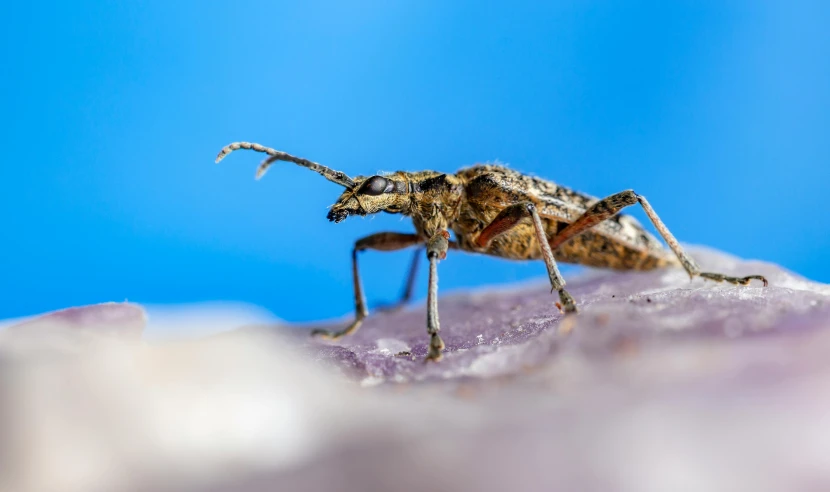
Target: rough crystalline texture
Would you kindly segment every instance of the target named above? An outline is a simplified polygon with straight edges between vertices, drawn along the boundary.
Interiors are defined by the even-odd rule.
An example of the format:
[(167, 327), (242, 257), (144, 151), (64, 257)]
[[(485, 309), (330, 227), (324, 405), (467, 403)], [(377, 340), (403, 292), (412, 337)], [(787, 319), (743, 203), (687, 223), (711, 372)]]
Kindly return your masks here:
[[(310, 340), (307, 327), (250, 326), (190, 342), (152, 344), (108, 335), (90, 340), (90, 330), (67, 329), (58, 322), (53, 331), (20, 327), (0, 333), (0, 468), (1, 490), (196, 490), (200, 491), (333, 490), (363, 491), (526, 490), (830, 490), (830, 289), (763, 262), (743, 262), (707, 250), (693, 251), (705, 269), (739, 275), (766, 274), (771, 286), (741, 287), (689, 279), (681, 269), (650, 273), (591, 272), (569, 280), (569, 290), (579, 302), (580, 314), (563, 320), (545, 284), (448, 295), (439, 300), (442, 332), (447, 348), (443, 362), (424, 365), (427, 339), (423, 306), (370, 317), (358, 333), (335, 343)], [(127, 334), (134, 330), (135, 315), (124, 317)], [(105, 324), (109, 333), (120, 324), (115, 315)]]
[[(614, 273), (595, 271), (568, 282), (568, 289), (579, 302), (580, 315), (566, 318), (554, 306), (556, 299), (543, 284), (443, 297), (439, 302), (443, 338), (447, 345), (444, 362), (437, 364), (420, 364), (427, 350), (424, 307), (416, 306), (404, 312), (370, 317), (357, 334), (327, 345), (313, 344), (308, 350), (317, 357), (330, 360), (364, 383), (431, 381), (467, 376), (486, 377), (515, 375), (576, 356), (585, 361), (608, 363), (621, 357), (639, 360), (642, 355), (676, 358), (676, 352), (696, 342), (734, 350), (732, 340), (750, 340), (814, 328), (828, 323), (830, 287), (806, 281), (771, 265), (759, 262), (743, 262), (710, 252), (695, 251), (707, 269), (738, 275), (761, 273), (767, 276), (771, 286), (764, 288), (759, 280), (744, 288), (697, 279), (693, 281), (680, 268), (650, 273)], [(701, 359), (702, 365), (712, 362)]]

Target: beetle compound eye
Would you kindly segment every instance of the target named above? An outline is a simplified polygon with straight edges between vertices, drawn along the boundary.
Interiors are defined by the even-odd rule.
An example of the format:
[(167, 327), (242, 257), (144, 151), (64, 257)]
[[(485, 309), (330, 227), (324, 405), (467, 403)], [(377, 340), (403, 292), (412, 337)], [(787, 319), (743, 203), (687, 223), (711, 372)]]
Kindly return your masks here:
[(379, 176), (373, 176), (364, 183), (360, 189), (360, 193), (366, 195), (370, 195), (375, 196), (383, 194), (386, 190), (390, 182), (386, 178)]

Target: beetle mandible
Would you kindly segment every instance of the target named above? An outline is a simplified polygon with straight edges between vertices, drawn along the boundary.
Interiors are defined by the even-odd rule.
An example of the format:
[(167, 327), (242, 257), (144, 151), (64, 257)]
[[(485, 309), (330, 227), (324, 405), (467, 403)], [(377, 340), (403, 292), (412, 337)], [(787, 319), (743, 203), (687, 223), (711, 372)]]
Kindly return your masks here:
[[(350, 177), (320, 164), (254, 143), (236, 142), (222, 148), (216, 159), (217, 163), (234, 150), (247, 149), (269, 154), (256, 171), (258, 180), (275, 161), (288, 161), (310, 169), (346, 189), (328, 212), (328, 220), (338, 223), (352, 215), (363, 216), (380, 212), (399, 213), (412, 218), (416, 233), (379, 232), (357, 240), (351, 254), (355, 303), (355, 320), (341, 331), (316, 330), (311, 334), (334, 340), (355, 332), (368, 314), (358, 267), (357, 254), (364, 250), (393, 251), (415, 246), (425, 247), (429, 265), (427, 308), (427, 331), (430, 337), (427, 361), (441, 360), (444, 343), (441, 339), (437, 305), (437, 262), (446, 257), (448, 248), (518, 260), (544, 260), (552, 289), (558, 293), (560, 309), (567, 315), (577, 312), (577, 307), (557, 267), (557, 261), (620, 270), (646, 270), (681, 265), (690, 276), (745, 285), (755, 278), (767, 286), (767, 280), (761, 275), (738, 277), (702, 271), (665, 226), (645, 197), (628, 189), (600, 200), (540, 178), (526, 175), (500, 165), (475, 165), (450, 174), (433, 171), (406, 172), (400, 171), (384, 175)], [(632, 217), (618, 213), (624, 208), (639, 203), (673, 254), (668, 251)], [(412, 263), (405, 293), (398, 305), (405, 303), (411, 295), (419, 250)], [(449, 232), (456, 234), (451, 242)]]

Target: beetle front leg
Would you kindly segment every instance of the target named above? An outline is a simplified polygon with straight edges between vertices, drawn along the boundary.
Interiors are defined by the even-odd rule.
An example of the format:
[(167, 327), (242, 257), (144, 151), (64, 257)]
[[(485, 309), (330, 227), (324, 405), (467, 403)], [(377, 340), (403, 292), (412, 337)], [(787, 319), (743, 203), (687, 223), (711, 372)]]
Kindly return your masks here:
[(421, 243), (422, 239), (418, 235), (389, 232), (383, 232), (361, 238), (356, 242), (352, 252), (352, 263), (355, 304), (355, 320), (343, 330), (337, 331), (332, 331), (321, 329), (316, 329), (311, 332), (312, 336), (319, 336), (326, 339), (335, 340), (355, 332), (361, 325), (368, 312), (358, 267), (358, 252), (369, 249), (381, 251), (395, 251)]
[(430, 340), (428, 352), (425, 361), (439, 361), (442, 357), (442, 352), (445, 347), (445, 345), (439, 334), (440, 329), (438, 313), (437, 296), (437, 284), (438, 280), (437, 273), (437, 262), (445, 258), (449, 247), (449, 233), (443, 230), (436, 233), (427, 243), (427, 257), (429, 261), (429, 272), (427, 304), (427, 331), (430, 336)]

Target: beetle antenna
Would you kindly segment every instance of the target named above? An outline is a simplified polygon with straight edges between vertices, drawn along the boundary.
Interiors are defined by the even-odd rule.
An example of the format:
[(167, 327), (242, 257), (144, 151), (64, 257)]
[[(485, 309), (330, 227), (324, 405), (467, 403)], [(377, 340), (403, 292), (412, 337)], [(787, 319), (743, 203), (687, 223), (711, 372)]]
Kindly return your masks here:
[(331, 169), (318, 163), (294, 156), (256, 143), (244, 142), (235, 142), (223, 147), (217, 156), (215, 163), (219, 163), (222, 159), (235, 150), (244, 149), (253, 150), (257, 152), (265, 153), (269, 155), (259, 166), (256, 173), (256, 179), (261, 178), (272, 164), (277, 161), (285, 161), (294, 163), (312, 170), (320, 174), (327, 179), (348, 189), (353, 189), (355, 185), (354, 181), (348, 176), (345, 173)]

